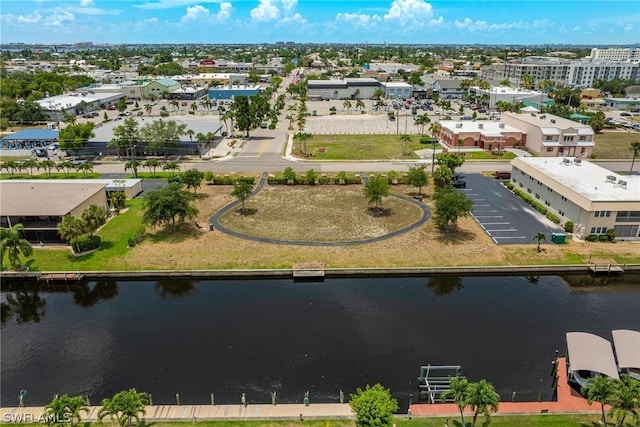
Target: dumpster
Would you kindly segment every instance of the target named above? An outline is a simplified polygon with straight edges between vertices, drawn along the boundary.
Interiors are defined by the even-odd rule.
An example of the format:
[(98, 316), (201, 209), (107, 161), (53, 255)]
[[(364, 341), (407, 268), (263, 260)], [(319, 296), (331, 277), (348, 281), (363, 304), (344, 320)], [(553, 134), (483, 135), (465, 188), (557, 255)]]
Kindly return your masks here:
[(557, 232), (553, 232), (555, 233), (551, 233), (551, 241), (554, 243), (558, 244), (562, 243), (566, 243), (566, 235), (565, 233)]

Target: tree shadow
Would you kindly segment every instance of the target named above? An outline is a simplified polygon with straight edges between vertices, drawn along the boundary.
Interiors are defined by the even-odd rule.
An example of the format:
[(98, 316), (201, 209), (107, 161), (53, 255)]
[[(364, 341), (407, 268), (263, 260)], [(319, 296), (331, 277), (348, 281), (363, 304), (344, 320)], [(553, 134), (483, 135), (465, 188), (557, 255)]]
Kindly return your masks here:
[(436, 276), (429, 278), (426, 284), (427, 288), (433, 291), (434, 295), (439, 296), (444, 296), (448, 295), (457, 290), (460, 290), (464, 288), (461, 277), (457, 276), (449, 275), (444, 275), (440, 276)]
[(239, 215), (244, 216), (248, 216), (255, 215), (258, 211), (258, 209), (254, 208), (248, 208), (244, 207), (246, 208), (240, 208), (235, 211), (236, 214)]
[(194, 239), (200, 235), (200, 231), (202, 227), (198, 228), (194, 223), (184, 223), (176, 226), (176, 231), (172, 232), (171, 225), (164, 226), (156, 232), (145, 234), (146, 238), (153, 243), (163, 242), (170, 243), (180, 243), (190, 239)]
[(83, 283), (72, 288), (71, 289), (73, 293), (74, 303), (79, 306), (87, 308), (91, 307), (101, 300), (111, 299), (117, 296), (119, 292), (117, 282), (106, 281), (104, 282), (97, 282), (91, 289), (88, 283)]
[(474, 234), (468, 231), (462, 231), (455, 229), (448, 231), (440, 229), (439, 233), (434, 237), (439, 243), (452, 244), (459, 244), (467, 242), (474, 238)]
[(195, 287), (194, 282), (190, 281), (182, 280), (165, 279), (161, 279), (156, 282), (155, 287), (156, 291), (160, 294), (161, 297), (179, 297), (188, 295), (194, 291)]
[(367, 213), (371, 216), (376, 217), (388, 217), (392, 215), (393, 213), (393, 209), (389, 208), (375, 207), (370, 207), (367, 209)]
[(198, 200), (202, 200), (207, 198), (208, 196), (207, 194), (201, 193), (196, 193), (195, 195), (194, 193), (194, 198)]

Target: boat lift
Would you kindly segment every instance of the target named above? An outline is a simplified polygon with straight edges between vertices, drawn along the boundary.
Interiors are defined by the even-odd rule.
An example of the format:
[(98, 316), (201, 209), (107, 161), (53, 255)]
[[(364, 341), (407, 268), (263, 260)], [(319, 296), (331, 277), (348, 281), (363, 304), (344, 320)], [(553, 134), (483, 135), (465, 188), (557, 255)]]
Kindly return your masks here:
[(418, 379), (419, 399), (427, 399), (429, 403), (443, 402), (441, 396), (445, 391), (450, 390), (451, 379), (458, 377), (465, 378), (461, 375), (462, 367), (458, 365), (445, 366), (428, 364), (420, 367), (420, 373)]

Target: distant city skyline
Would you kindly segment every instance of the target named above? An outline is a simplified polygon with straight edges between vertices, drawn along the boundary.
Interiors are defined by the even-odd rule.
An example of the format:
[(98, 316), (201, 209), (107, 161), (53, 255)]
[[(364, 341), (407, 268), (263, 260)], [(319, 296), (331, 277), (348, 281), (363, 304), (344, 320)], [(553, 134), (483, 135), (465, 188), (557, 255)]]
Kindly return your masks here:
[(640, 3), (632, 0), (600, 1), (596, 0), (538, 1), (516, 0), (460, 1), (390, 0), (315, 1), (299, 0), (60, 0), (0, 0), (1, 43), (21, 42), (28, 43), (63, 44), (90, 41), (97, 44), (202, 43), (268, 43), (292, 41), (301, 43), (448, 44), (503, 44), (516, 45), (567, 44), (600, 46), (611, 45), (630, 45), (640, 42)]

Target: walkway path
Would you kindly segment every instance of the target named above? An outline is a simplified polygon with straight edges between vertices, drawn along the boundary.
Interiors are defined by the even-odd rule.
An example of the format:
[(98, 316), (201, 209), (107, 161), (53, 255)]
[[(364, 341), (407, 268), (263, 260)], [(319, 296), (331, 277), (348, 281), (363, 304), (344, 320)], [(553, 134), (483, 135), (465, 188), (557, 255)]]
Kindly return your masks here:
[[(232, 236), (263, 243), (285, 244), (289, 245), (308, 246), (345, 246), (376, 242), (397, 236), (415, 229), (423, 225), (430, 217), (431, 213), (427, 207), (421, 202), (404, 196), (390, 194), (390, 197), (398, 198), (419, 207), (422, 212), (421, 218), (417, 221), (401, 229), (382, 235), (366, 239), (345, 241), (331, 241), (327, 242), (317, 241), (310, 241), (288, 240), (259, 237), (246, 234), (227, 228), (219, 222), (220, 218), (227, 212), (241, 204), (239, 199), (225, 206), (209, 219), (210, 230), (214, 228)], [(251, 197), (259, 193), (267, 182), (268, 172), (263, 172), (257, 186), (253, 191), (250, 196)], [(367, 178), (363, 172), (360, 172), (364, 182)]]
[[(529, 414), (552, 413), (600, 413), (600, 408), (598, 404), (590, 405), (587, 400), (569, 386), (567, 379), (567, 367), (565, 358), (558, 358), (558, 370), (557, 401), (539, 402), (500, 402), (498, 412), (500, 414)], [(441, 404), (415, 404), (411, 406), (411, 411), (414, 416), (426, 416), (443, 415), (455, 417), (459, 415), (459, 411), (456, 405), (452, 403), (445, 403)], [(472, 410), (468, 409), (464, 413), (472, 414)]]

